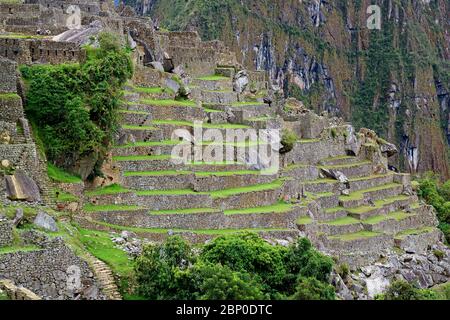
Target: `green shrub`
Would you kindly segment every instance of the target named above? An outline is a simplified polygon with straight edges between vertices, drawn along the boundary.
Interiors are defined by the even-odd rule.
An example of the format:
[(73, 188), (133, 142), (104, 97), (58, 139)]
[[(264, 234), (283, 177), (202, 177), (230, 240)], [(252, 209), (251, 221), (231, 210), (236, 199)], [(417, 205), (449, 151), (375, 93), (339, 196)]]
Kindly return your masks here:
[(433, 253), (438, 260), (441, 260), (444, 256), (445, 255), (443, 251), (439, 250), (433, 250)]
[(433, 173), (426, 173), (423, 178), (418, 181), (419, 185), (418, 191), (418, 195), (428, 203), (436, 209), (438, 218), (440, 223), (439, 227), (445, 235), (447, 242), (450, 242), (450, 201), (449, 197), (450, 189), (450, 180), (444, 183), (445, 184), (440, 184), (438, 177)]
[(335, 300), (335, 293), (334, 288), (330, 285), (326, 283), (320, 281), (315, 278), (309, 277), (308, 278), (304, 277), (299, 277), (297, 286), (295, 294), (293, 295), (292, 299), (297, 300)]
[(281, 143), (282, 147), (279, 152), (282, 154), (289, 152), (293, 149), (295, 144), (298, 140), (298, 136), (293, 131), (286, 129), (284, 129), (282, 133)]
[[(179, 284), (186, 288), (190, 288), (189, 293), (183, 296), (199, 300), (259, 300), (264, 298), (261, 286), (250, 274), (232, 271), (228, 266), (224, 266), (220, 264), (214, 264), (199, 262), (187, 271), (178, 273), (176, 277)], [(184, 282), (179, 280), (184, 278)]]
[(170, 237), (161, 245), (146, 246), (142, 255), (136, 259), (135, 271), (139, 295), (149, 299), (234, 299), (238, 300), (251, 299), (284, 299), (294, 296), (299, 299), (334, 299), (334, 289), (327, 283), (332, 267), (332, 261), (315, 250), (307, 239), (302, 238), (287, 248), (279, 245), (272, 245), (263, 240), (258, 234), (248, 233), (225, 235), (217, 238), (195, 250), (198, 254), (193, 254), (193, 249), (179, 237)]
[(426, 289), (418, 289), (413, 285), (405, 281), (401, 280), (393, 281), (385, 293), (377, 297), (377, 299), (382, 300), (436, 300), (443, 299), (441, 295), (435, 291)]

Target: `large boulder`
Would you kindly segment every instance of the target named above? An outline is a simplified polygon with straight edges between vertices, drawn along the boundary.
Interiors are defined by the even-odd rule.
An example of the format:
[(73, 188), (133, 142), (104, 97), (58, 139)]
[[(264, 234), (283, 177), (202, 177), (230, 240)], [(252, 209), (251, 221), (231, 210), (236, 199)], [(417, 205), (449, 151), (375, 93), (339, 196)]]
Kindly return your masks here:
[(349, 182), (348, 178), (340, 171), (332, 169), (321, 168), (321, 172), (327, 177), (331, 179), (337, 180), (341, 183), (343, 183), (345, 184)]
[(162, 64), (165, 72), (169, 72), (169, 73), (173, 72), (173, 71), (175, 67), (172, 59), (167, 52), (164, 52), (163, 57), (163, 62)]
[(248, 74), (246, 70), (241, 70), (235, 74), (233, 81), (233, 90), (238, 93), (240, 94), (244, 92), (247, 87), (247, 86), (249, 83), (249, 79)]
[(390, 157), (391, 157), (398, 153), (398, 150), (396, 146), (395, 145), (384, 140), (379, 138), (378, 141), (379, 146), (380, 144), (380, 149), (383, 155), (384, 155), (389, 158)]
[(29, 177), (26, 173), (21, 170), (16, 170), (14, 174), (5, 176), (6, 182), (6, 187), (7, 195), (10, 200), (18, 201), (41, 202), (41, 197), (39, 188), (33, 179)]
[(57, 232), (58, 228), (56, 223), (54, 219), (44, 211), (39, 211), (34, 221), (34, 223), (37, 227), (42, 228), (48, 231), (53, 232)]
[(157, 61), (152, 61), (154, 62), (150, 62), (151, 67), (152, 67), (156, 70), (157, 70), (161, 72), (165, 72), (164, 67), (162, 63)]

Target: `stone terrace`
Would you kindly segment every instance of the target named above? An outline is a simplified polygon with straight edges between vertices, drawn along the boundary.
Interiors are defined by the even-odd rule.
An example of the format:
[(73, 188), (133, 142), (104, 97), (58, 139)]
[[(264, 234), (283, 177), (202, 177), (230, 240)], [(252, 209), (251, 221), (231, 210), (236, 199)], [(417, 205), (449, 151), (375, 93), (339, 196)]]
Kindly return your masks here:
[[(122, 130), (112, 154), (113, 167), (119, 173), (118, 184), (86, 192), (85, 218), (81, 223), (86, 227), (102, 230), (130, 230), (158, 242), (171, 233), (177, 233), (194, 242), (200, 242), (218, 235), (246, 230), (254, 231), (273, 239), (292, 239), (302, 234), (307, 236), (322, 250), (353, 266), (363, 265), (378, 259), (383, 252), (396, 246), (407, 250), (420, 237), (423, 248), (440, 238), (433, 211), (419, 203), (416, 195), (412, 192), (409, 176), (388, 171), (386, 158), (376, 141), (382, 141), (368, 132), (355, 135), (350, 125), (310, 113), (293, 119), (279, 114), (276, 107), (264, 103), (261, 99), (249, 100), (233, 91), (232, 76), (223, 76), (223, 67), (210, 71), (209, 75), (193, 77), (190, 83), (194, 100), (175, 100), (175, 94), (165, 86), (161, 78), (173, 76), (145, 68), (137, 70), (136, 82), (127, 85), (122, 113)], [(172, 140), (171, 134), (176, 129), (184, 128), (193, 132), (198, 125), (195, 121), (203, 122), (203, 130), (216, 129), (223, 132), (227, 129), (268, 128), (290, 127), (300, 136), (292, 151), (281, 157), (282, 168), (277, 172), (267, 172), (253, 168), (240, 161), (210, 163), (198, 161), (175, 165), (171, 160), (171, 151), (181, 142)], [(347, 183), (325, 177), (326, 171), (339, 171), (349, 179)], [(236, 151), (244, 145), (235, 142), (224, 144)], [(200, 148), (206, 150), (212, 144), (205, 142)], [(262, 147), (268, 147), (261, 142), (255, 142)], [(141, 79), (154, 79), (147, 82)]]

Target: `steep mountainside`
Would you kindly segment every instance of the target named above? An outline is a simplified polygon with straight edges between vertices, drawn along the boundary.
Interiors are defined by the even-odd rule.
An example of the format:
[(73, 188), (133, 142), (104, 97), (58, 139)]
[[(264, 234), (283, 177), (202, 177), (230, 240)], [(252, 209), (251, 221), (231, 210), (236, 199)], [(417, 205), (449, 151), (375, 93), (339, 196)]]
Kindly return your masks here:
[[(449, 115), (449, 3), (444, 0), (380, 0), (376, 1), (358, 0), (335, 1), (309, 0), (298, 1), (262, 0), (226, 0), (213, 2), (206, 0), (129, 0), (124, 2), (135, 7), (139, 13), (152, 16), (162, 27), (172, 30), (197, 30), (204, 40), (220, 38), (237, 53), (239, 61), (247, 67), (268, 70), (274, 84), (284, 88), (286, 94), (299, 98), (308, 106), (318, 111), (328, 111), (341, 115), (359, 127), (373, 128), (382, 136), (397, 143), (401, 148), (400, 155), (391, 159), (391, 164), (414, 173), (432, 170), (449, 177), (448, 145), (450, 120)], [(367, 20), (372, 14), (367, 12), (367, 8), (375, 3), (381, 7), (381, 30), (371, 30), (367, 29)]]

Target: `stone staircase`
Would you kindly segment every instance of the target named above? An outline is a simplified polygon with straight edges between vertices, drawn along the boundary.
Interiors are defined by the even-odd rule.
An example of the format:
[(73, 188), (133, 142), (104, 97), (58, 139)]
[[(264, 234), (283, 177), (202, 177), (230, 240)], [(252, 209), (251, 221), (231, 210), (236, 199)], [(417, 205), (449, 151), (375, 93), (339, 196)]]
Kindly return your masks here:
[[(145, 238), (160, 241), (170, 234), (176, 233), (194, 242), (201, 242), (219, 235), (247, 230), (257, 232), (269, 238), (292, 239), (301, 234), (306, 235), (322, 250), (353, 266), (362, 265), (377, 259), (383, 251), (397, 246), (404, 249), (415, 237), (431, 243), (437, 236), (435, 217), (428, 208), (418, 203), (417, 196), (410, 192), (409, 176), (384, 170), (379, 171), (374, 160), (362, 153), (358, 156), (349, 154), (344, 138), (337, 138), (330, 132), (343, 129), (337, 125), (323, 128), (320, 135), (300, 138), (292, 151), (282, 156), (282, 168), (276, 172), (257, 170), (241, 161), (204, 162), (197, 160), (179, 164), (172, 162), (172, 149), (181, 143), (173, 137), (174, 130), (183, 129), (192, 134), (197, 130), (204, 135), (210, 129), (217, 130), (225, 135), (228, 129), (264, 129), (285, 127), (285, 122), (274, 109), (260, 100), (247, 101), (232, 91), (232, 78), (217, 74), (194, 78), (190, 84), (193, 88), (193, 100), (175, 100), (175, 94), (155, 83), (149, 83), (147, 87), (131, 85), (126, 88), (120, 137), (112, 153), (114, 165), (120, 172), (120, 188), (103, 188), (86, 193), (85, 222), (90, 228), (113, 231), (130, 230)], [(346, 183), (324, 177), (322, 171), (339, 171), (349, 179)], [(237, 142), (220, 142), (235, 154), (242, 145)], [(204, 151), (214, 146), (207, 141), (197, 147)]]
[(108, 300), (123, 300), (117, 286), (112, 272), (110, 268), (102, 261), (85, 251), (85, 257), (88, 261), (92, 269), (104, 295), (106, 296)]

